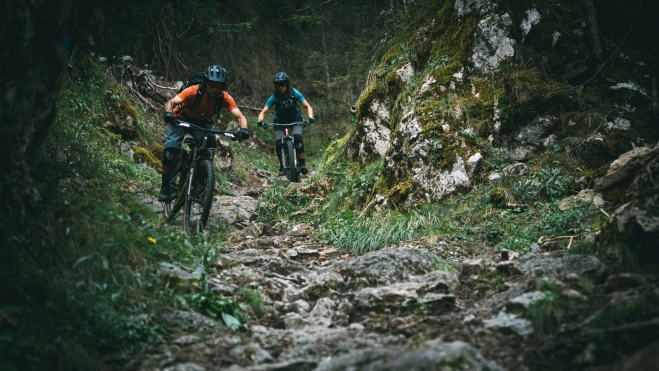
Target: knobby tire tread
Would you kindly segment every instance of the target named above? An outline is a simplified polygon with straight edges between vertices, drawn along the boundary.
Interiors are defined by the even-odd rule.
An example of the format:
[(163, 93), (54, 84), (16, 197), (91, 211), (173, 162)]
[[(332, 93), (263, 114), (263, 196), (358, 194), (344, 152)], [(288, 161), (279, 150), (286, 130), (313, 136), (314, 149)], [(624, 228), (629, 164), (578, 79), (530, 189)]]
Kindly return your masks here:
[(164, 214), (166, 218), (173, 216), (180, 210), (184, 203), (184, 198), (180, 197), (179, 190), (183, 189), (183, 184), (186, 179), (184, 159), (186, 154), (183, 150), (177, 157), (175, 163), (175, 170), (169, 182), (171, 195), (176, 195), (174, 199), (164, 203)]
[(287, 174), (289, 182), (299, 182), (299, 176), (298, 170), (295, 165), (294, 152), (293, 142), (291, 141), (286, 142), (286, 148)]
[(196, 167), (192, 185), (194, 189), (190, 192), (197, 198), (200, 199), (201, 215), (197, 224), (193, 218), (195, 217), (192, 213), (195, 202), (186, 198), (184, 212), (184, 228), (187, 235), (195, 234), (198, 226), (200, 231), (205, 228), (208, 221), (213, 200), (214, 182), (214, 170), (212, 162), (208, 158), (200, 161)]

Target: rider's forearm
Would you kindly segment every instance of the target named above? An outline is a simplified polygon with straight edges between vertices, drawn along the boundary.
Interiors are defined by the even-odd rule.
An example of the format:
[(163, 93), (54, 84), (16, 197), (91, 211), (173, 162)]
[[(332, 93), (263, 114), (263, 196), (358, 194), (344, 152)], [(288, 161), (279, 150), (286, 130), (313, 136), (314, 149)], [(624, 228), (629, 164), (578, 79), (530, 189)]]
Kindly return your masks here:
[(314, 115), (312, 107), (310, 105), (306, 107), (308, 108), (307, 109), (308, 117), (315, 117), (312, 115)]
[(242, 115), (239, 120), (239, 124), (241, 128), (243, 128), (247, 129), (248, 127), (248, 125), (246, 117), (243, 115)]

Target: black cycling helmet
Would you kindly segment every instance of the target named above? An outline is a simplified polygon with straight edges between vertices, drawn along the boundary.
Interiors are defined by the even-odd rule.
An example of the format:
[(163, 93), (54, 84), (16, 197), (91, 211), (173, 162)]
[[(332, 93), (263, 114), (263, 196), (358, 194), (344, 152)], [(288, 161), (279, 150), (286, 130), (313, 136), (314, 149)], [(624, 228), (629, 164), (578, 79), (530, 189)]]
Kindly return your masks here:
[(209, 81), (217, 82), (221, 83), (226, 84), (227, 80), (227, 71), (222, 67), (218, 65), (213, 65), (208, 67), (204, 74), (206, 79)]
[(278, 84), (285, 83), (287, 86), (289, 82), (289, 77), (286, 73), (282, 72), (279, 72), (274, 76), (273, 81), (274, 84)]

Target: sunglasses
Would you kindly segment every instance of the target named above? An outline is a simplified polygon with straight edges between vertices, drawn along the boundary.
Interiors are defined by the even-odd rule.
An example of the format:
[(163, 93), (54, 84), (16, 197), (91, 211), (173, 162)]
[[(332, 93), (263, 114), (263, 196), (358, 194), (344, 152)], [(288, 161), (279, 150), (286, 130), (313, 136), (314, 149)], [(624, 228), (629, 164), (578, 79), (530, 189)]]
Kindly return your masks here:
[(278, 87), (282, 87), (286, 86), (286, 83), (275, 83), (275, 86)]
[(214, 88), (224, 88), (224, 83), (217, 82), (211, 81), (209, 81), (208, 84), (209, 87)]

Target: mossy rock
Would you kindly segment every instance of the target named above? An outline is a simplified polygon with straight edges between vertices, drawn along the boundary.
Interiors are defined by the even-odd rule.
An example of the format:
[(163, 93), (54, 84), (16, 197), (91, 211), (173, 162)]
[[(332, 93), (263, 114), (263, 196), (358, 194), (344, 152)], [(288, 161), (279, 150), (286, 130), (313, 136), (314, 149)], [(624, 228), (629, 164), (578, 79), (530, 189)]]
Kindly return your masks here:
[(117, 105), (117, 111), (121, 118), (124, 119), (127, 117), (131, 117), (133, 123), (136, 125), (138, 121), (138, 116), (137, 111), (135, 107), (127, 103), (121, 102), (120, 101)]
[(502, 204), (505, 200), (506, 196), (505, 191), (503, 188), (498, 187), (491, 189), (489, 196), (488, 201), (494, 205), (498, 205)]
[(364, 117), (369, 116), (369, 107), (371, 103), (375, 100), (379, 98), (383, 100), (386, 98), (387, 92), (386, 86), (381, 82), (377, 82), (367, 88), (360, 96), (357, 102), (356, 107), (357, 111), (356, 116), (357, 121), (359, 121)]
[(330, 143), (330, 144), (325, 150), (325, 166), (329, 166), (333, 164), (338, 158), (343, 152), (344, 154), (349, 139), (353, 136), (351, 131), (347, 135)]
[(387, 192), (386, 196), (388, 201), (389, 202), (395, 205), (400, 205), (404, 203), (407, 199), (409, 194), (413, 191), (413, 185), (411, 180), (407, 180), (407, 181), (397, 184)]
[(135, 163), (146, 163), (150, 167), (154, 169), (159, 173), (162, 173), (162, 164), (160, 160), (148, 149), (143, 147), (136, 147), (132, 150), (134, 150), (133, 159)]
[(602, 228), (600, 234), (596, 237), (597, 250), (605, 256), (618, 258), (618, 263), (659, 264), (659, 186), (644, 191), (615, 213), (611, 218)]
[(579, 145), (574, 151), (577, 156), (588, 169), (597, 169), (608, 165), (622, 154), (630, 150), (630, 144), (635, 138), (634, 134), (629, 132), (620, 132), (613, 135), (609, 135), (602, 140), (593, 139), (580, 145), (581, 142), (572, 144)]

